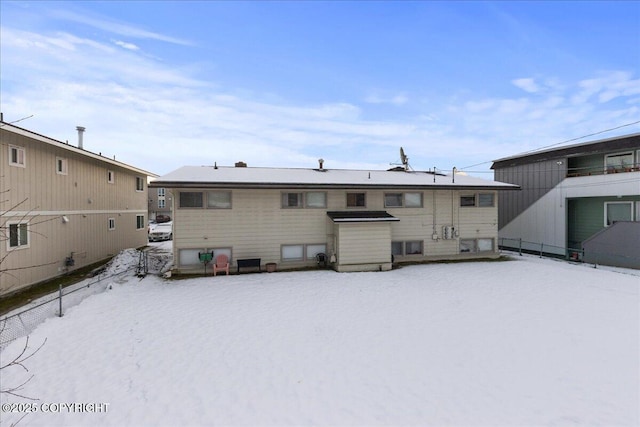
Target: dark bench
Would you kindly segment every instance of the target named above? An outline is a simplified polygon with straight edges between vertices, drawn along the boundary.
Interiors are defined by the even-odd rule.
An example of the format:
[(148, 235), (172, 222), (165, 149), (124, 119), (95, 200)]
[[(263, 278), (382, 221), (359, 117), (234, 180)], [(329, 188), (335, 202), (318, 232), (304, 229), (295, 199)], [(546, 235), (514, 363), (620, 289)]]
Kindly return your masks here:
[(257, 267), (260, 272), (261, 272), (261, 259), (259, 258), (253, 258), (249, 259), (238, 259), (237, 262), (237, 273), (240, 273), (240, 268), (244, 268)]

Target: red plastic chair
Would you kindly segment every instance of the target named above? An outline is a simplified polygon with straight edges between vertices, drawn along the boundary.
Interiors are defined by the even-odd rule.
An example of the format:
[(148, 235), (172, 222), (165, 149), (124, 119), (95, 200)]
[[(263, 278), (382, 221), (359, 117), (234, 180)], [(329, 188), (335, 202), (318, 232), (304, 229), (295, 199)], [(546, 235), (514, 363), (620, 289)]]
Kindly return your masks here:
[(229, 269), (230, 265), (229, 262), (229, 258), (226, 254), (221, 254), (216, 257), (215, 262), (213, 265), (213, 273), (216, 277), (216, 273), (224, 271), (228, 276), (229, 274)]

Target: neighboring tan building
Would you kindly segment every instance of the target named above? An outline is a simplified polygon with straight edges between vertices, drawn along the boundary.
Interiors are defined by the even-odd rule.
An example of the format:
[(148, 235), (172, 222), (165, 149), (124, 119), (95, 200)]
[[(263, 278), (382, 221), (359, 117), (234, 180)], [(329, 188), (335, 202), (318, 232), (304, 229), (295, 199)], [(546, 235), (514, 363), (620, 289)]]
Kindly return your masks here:
[(165, 188), (155, 188), (149, 187), (148, 190), (148, 204), (149, 219), (154, 220), (161, 215), (171, 218), (172, 214), (171, 210), (172, 202), (171, 194), (166, 191)]
[(0, 121), (0, 294), (7, 294), (111, 257), (123, 249), (147, 245), (147, 177), (153, 175), (148, 172), (82, 149), (82, 133), (85, 128), (78, 127), (79, 138), (78, 147)]
[[(499, 194), (499, 236), (503, 246), (516, 248), (521, 245), (524, 250), (539, 251), (564, 257), (581, 258), (585, 246), (598, 249), (599, 253), (586, 254), (588, 259), (607, 259), (609, 264), (615, 253), (620, 265), (640, 267), (640, 133), (594, 141), (495, 160), (493, 164), (494, 179), (519, 185), (523, 190), (519, 192), (504, 192)], [(616, 222), (631, 222), (624, 233), (607, 231)], [(598, 245), (589, 245), (588, 240), (598, 235)]]
[(235, 167), (186, 166), (150, 182), (151, 188), (166, 188), (173, 197), (174, 270), (180, 273), (203, 273), (198, 253), (210, 252), (228, 255), (234, 268), (239, 260), (260, 259), (260, 264), (277, 263), (279, 270), (316, 266), (316, 254), (325, 254), (330, 266), (338, 271), (390, 270), (393, 262), (405, 262), (497, 257), (497, 193), (502, 190), (513, 190), (519, 187), (458, 174), (454, 177), (437, 173), (412, 171), (338, 170), (324, 168), (322, 162), (317, 169), (250, 168), (240, 161)]

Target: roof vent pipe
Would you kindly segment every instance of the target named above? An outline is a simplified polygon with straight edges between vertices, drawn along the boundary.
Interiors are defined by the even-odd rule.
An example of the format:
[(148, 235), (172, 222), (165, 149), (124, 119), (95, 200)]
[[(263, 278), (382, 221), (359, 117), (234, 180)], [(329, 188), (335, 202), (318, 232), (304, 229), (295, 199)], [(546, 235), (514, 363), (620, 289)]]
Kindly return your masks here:
[(83, 149), (83, 134), (85, 130), (85, 127), (79, 126), (76, 127), (76, 128), (78, 132), (78, 148)]
[(320, 158), (319, 160), (318, 158), (319, 165), (319, 169), (322, 170), (323, 170), (324, 159)]

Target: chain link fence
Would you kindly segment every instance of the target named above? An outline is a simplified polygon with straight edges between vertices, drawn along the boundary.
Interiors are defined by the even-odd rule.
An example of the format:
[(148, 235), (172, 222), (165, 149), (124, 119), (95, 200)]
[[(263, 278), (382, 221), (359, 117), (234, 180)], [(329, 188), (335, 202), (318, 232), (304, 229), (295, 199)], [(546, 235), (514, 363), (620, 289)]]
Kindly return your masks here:
[(171, 254), (146, 249), (141, 251), (134, 249), (127, 249), (114, 258), (95, 276), (64, 288), (61, 287), (58, 291), (40, 298), (0, 318), (0, 350), (4, 349), (9, 343), (21, 337), (29, 335), (36, 327), (47, 319), (53, 317), (62, 316), (69, 308), (79, 304), (87, 297), (104, 292), (113, 283), (122, 283), (130, 277), (144, 277), (147, 273), (154, 274), (162, 274), (171, 264)]

